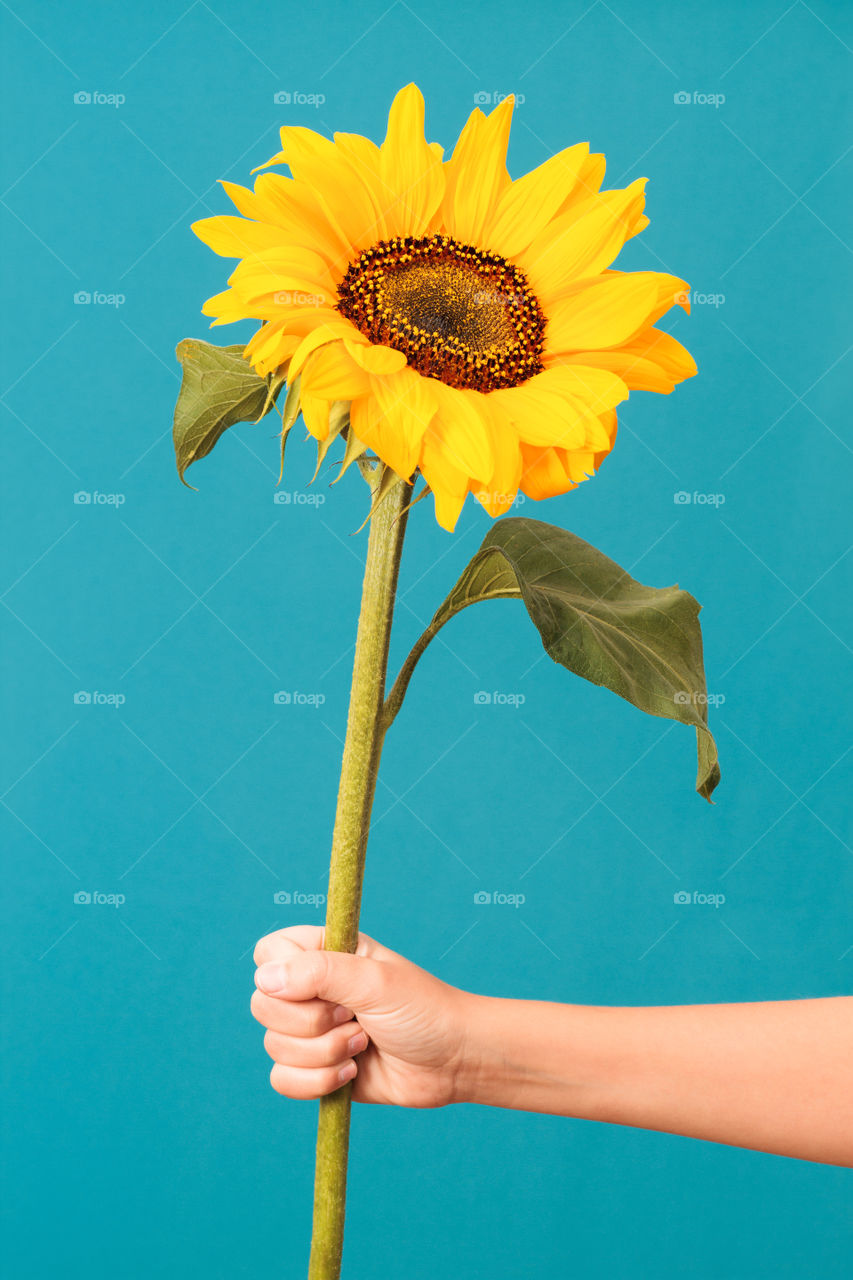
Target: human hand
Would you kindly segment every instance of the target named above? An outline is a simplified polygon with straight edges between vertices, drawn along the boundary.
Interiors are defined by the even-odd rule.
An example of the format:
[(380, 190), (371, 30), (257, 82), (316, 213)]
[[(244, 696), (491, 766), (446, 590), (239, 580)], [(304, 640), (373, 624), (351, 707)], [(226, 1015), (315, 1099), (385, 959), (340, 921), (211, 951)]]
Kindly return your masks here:
[(457, 1084), (465, 1057), (465, 1031), (468, 1003), (477, 998), (450, 986), (362, 934), (355, 955), (322, 950), (323, 930), (320, 926), (296, 926), (271, 933), (258, 942), (254, 955), (257, 968), (251, 1006), (254, 1017), (267, 1028), (264, 1045), (274, 1063), (270, 1078), (274, 1090), (295, 1099), (313, 1099), (332, 1092), (352, 1078), (355, 1101), (414, 1107), (438, 1107), (458, 1099)]

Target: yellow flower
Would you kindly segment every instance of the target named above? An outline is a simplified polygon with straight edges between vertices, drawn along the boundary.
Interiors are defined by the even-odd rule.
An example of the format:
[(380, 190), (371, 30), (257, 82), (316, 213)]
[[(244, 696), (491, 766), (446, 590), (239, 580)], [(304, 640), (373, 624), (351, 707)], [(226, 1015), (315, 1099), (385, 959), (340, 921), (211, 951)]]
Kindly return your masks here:
[(281, 128), (282, 150), (265, 165), (286, 164), (292, 176), (262, 173), (253, 189), (222, 183), (241, 216), (218, 216), (194, 223), (193, 231), (217, 253), (241, 259), (224, 290), (203, 308), (217, 325), (250, 318), (263, 322), (245, 352), (260, 375), (286, 369), (289, 381), (301, 374), (300, 405), (307, 428), (320, 442), (329, 438), (331, 406), (337, 401), (350, 402), (351, 448), (368, 448), (406, 480), (419, 470), (434, 495), (438, 522), (452, 531), (469, 490), (494, 517), (509, 509), (519, 489), (535, 500), (566, 492), (593, 473), (614, 445), (617, 406), (633, 388), (667, 393), (697, 370), (687, 350), (653, 325), (675, 302), (689, 309), (687, 283), (669, 274), (608, 270), (623, 244), (645, 227), (643, 178), (622, 189), (601, 191), (606, 160), (578, 143), (513, 182), (505, 166), (513, 100), (507, 98), (488, 116), (473, 110), (449, 161), (437, 144), (424, 141), (424, 97), (411, 84), (396, 94), (382, 147), (356, 134), (335, 134), (333, 141), (297, 125)]

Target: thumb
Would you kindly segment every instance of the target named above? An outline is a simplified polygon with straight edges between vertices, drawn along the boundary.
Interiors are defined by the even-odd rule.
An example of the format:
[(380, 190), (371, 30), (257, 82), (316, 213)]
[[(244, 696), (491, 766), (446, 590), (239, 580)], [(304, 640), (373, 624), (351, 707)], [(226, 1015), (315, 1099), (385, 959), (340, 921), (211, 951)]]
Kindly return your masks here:
[(368, 1010), (377, 1003), (384, 988), (384, 976), (381, 963), (368, 957), (332, 951), (298, 952), (280, 961), (264, 964), (257, 969), (255, 977), (257, 987), (266, 994), (283, 1000), (300, 1001), (318, 998), (338, 1004), (354, 1010)]

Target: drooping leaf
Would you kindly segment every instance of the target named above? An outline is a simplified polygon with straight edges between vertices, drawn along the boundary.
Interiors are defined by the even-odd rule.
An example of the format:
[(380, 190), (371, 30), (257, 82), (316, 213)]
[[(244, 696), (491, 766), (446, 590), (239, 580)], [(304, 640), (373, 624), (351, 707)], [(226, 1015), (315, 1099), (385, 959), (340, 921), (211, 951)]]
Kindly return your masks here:
[(659, 588), (646, 587), (591, 545), (559, 527), (527, 518), (509, 517), (497, 521), (406, 661), (386, 703), (386, 720), (396, 714), (418, 658), (438, 629), (463, 608), (480, 601), (504, 597), (521, 598), (549, 656), (575, 674), (608, 688), (647, 713), (695, 726), (698, 742), (697, 792), (709, 800), (720, 776), (715, 743), (707, 725), (707, 702), (698, 601), (677, 587)]
[(177, 468), (181, 481), (186, 484), (185, 473), (190, 464), (210, 453), (224, 432), (235, 423), (260, 420), (272, 407), (284, 383), (284, 377), (280, 374), (260, 377), (244, 357), (242, 346), (217, 347), (201, 340), (185, 339), (177, 346), (176, 355), (183, 368), (183, 379), (174, 414), (173, 435)]

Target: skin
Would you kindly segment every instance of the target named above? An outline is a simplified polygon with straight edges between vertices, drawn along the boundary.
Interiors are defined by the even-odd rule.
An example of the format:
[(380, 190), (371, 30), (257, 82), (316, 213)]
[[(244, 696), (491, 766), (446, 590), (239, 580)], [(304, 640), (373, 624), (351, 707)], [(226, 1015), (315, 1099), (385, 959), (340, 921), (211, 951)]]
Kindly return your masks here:
[(456, 989), (362, 934), (356, 955), (323, 951), (321, 927), (299, 926), (272, 933), (258, 942), (252, 1014), (266, 1028), (265, 1047), (274, 1063), (270, 1080), (275, 1091), (295, 1099), (317, 1099), (352, 1079), (355, 1101), (424, 1108), (464, 1102), (568, 1116), (657, 1130), (819, 1162), (853, 1167), (853, 997), (742, 1004), (636, 1008), (593, 1007), (487, 997)]

